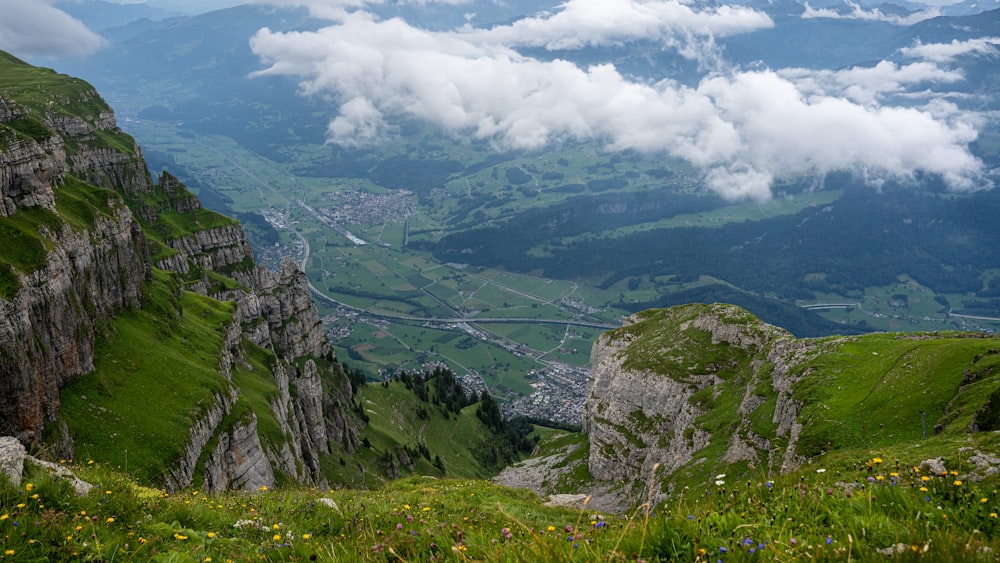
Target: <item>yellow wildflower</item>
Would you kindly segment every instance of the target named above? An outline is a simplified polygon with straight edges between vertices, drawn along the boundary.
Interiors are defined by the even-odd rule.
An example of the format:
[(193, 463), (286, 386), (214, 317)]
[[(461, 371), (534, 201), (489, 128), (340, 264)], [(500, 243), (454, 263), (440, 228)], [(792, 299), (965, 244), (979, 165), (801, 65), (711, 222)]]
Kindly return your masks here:
[(113, 523), (115, 520), (116, 519), (112, 517), (108, 517), (110, 518), (107, 518), (106, 523)]
[(15, 552), (13, 549), (9, 549), (5, 551), (5, 555), (10, 556), (15, 554)]
[(552, 532), (556, 530), (555, 526), (550, 525), (550, 526), (547, 527), (547, 531)]
[(988, 499), (984, 497), (980, 499), (980, 502), (984, 504), (988, 502)]
[(211, 539), (215, 538), (216, 536), (217, 535), (213, 532), (208, 532), (207, 535), (208, 538)]
[(31, 483), (27, 483), (25, 486), (26, 491), (30, 492), (33, 488), (33, 484)]
[(272, 541), (280, 541), (281, 539), (281, 535), (279, 534), (274, 534), (272, 539), (274, 540)]
[(174, 536), (175, 539), (183, 541), (184, 540), (188, 539), (188, 537), (184, 535), (177, 533), (175, 533)]
[(302, 537), (304, 540), (308, 540), (311, 539), (311, 534), (307, 533), (305, 534), (303, 534)]
[(991, 512), (989, 516), (992, 518), (998, 518), (998, 514), (995, 512)]
[(956, 486), (960, 486), (964, 483), (960, 480), (956, 480), (952, 483)]

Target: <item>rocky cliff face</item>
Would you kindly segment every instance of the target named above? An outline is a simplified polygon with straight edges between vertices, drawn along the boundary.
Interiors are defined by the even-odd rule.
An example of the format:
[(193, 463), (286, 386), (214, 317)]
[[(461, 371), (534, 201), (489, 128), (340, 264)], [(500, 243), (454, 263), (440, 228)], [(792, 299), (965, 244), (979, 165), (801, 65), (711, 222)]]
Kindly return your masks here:
[[(667, 482), (676, 471), (706, 465), (705, 471), (712, 472), (716, 467), (739, 463), (766, 471), (784, 471), (797, 467), (796, 441), (801, 428), (797, 418), (798, 405), (792, 394), (793, 383), (803, 374), (796, 369), (801, 359), (819, 344), (794, 339), (789, 333), (761, 322), (736, 306), (718, 305), (695, 305), (642, 313), (629, 319), (623, 328), (602, 335), (594, 345), (591, 358), (592, 370), (584, 416), (584, 429), (590, 440), (589, 470), (597, 481), (627, 483), (618, 493), (623, 498), (642, 493), (650, 482)], [(768, 436), (755, 434), (752, 416), (771, 395), (777, 395), (777, 405), (768, 425)], [(653, 498), (667, 491), (656, 489)]]
[[(66, 153), (63, 138), (53, 133), (39, 141), (15, 129), (27, 116), (27, 111), (0, 97), (0, 216), (10, 217), (21, 211), (42, 208), (48, 213), (46, 227), (37, 233), (46, 252), (43, 259), (12, 271), (18, 288), (0, 300), (0, 433), (16, 435), (27, 442), (38, 439), (45, 421), (54, 419), (59, 407), (58, 389), (68, 381), (93, 370), (95, 330), (122, 308), (139, 306), (142, 285), (150, 271), (145, 239), (129, 208), (119, 200), (110, 201), (110, 212), (96, 217), (90, 228), (82, 229), (59, 220), (55, 214), (57, 193), (66, 171)], [(14, 252), (17, 239), (3, 241)]]
[[(68, 382), (94, 371), (94, 346), (101, 330), (110, 330), (119, 311), (144, 307), (143, 289), (154, 267), (176, 272), (185, 289), (237, 305), (226, 330), (217, 370), (229, 385), (192, 424), (181, 455), (172, 466), (166, 485), (174, 487), (189, 486), (200, 473), (207, 489), (273, 485), (278, 472), (302, 481), (322, 482), (321, 457), (335, 447), (350, 450), (357, 446), (359, 423), (351, 414), (352, 386), (334, 361), (304, 275), (290, 263), (278, 274), (257, 265), (239, 223), (202, 209), (199, 201), (175, 178), (165, 172), (154, 185), (138, 147), (117, 128), (113, 113), (87, 84), (51, 74), (43, 77), (58, 84), (51, 104), (21, 103), (0, 84), (0, 229), (10, 236), (24, 236), (32, 244), (21, 247), (6, 239), (0, 253), (0, 434), (16, 435), (27, 443), (41, 439), (43, 426), (59, 415), (59, 390)], [(237, 368), (249, 369), (243, 343), (250, 342), (269, 352), (275, 392), (268, 415), (278, 421), (284, 438), (269, 442), (259, 437), (256, 414), (252, 411), (232, 421), (240, 392), (231, 375)], [(83, 204), (82, 216), (73, 215), (75, 201), (59, 194), (64, 185), (87, 186), (82, 181), (110, 191), (98, 191), (100, 202)]]

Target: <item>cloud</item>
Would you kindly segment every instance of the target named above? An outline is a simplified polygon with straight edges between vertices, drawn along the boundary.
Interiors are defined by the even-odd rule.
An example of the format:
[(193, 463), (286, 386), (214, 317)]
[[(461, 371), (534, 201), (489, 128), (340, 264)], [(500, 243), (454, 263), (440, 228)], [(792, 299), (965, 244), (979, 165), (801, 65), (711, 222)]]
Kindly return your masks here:
[(949, 43), (935, 43), (923, 44), (918, 40), (913, 47), (902, 48), (900, 52), (905, 56), (923, 59), (940, 63), (949, 62), (962, 55), (985, 56), (995, 56), (1000, 54), (1000, 37), (984, 37), (964, 41), (954, 40)]
[(520, 19), (512, 24), (481, 30), (466, 30), (470, 40), (505, 44), (511, 46), (543, 47), (550, 50), (577, 49), (588, 46), (619, 45), (627, 41), (644, 40), (658, 40), (680, 36), (720, 37), (773, 27), (774, 23), (766, 14), (746, 7), (725, 5), (696, 10), (691, 5), (675, 0), (568, 0), (559, 12)]
[(958, 82), (964, 79), (962, 71), (945, 69), (929, 62), (918, 62), (901, 66), (891, 61), (882, 61), (872, 67), (854, 67), (838, 71), (795, 68), (783, 69), (778, 72), (781, 76), (794, 82), (803, 94), (814, 96), (830, 96), (843, 97), (861, 104), (876, 104), (887, 94), (908, 93), (910, 88), (923, 84), (941, 84)]
[(846, 12), (830, 8), (814, 9), (806, 2), (804, 13), (800, 16), (804, 19), (815, 19), (819, 18), (832, 19), (852, 19), (872, 21), (880, 21), (896, 25), (907, 26), (929, 19), (940, 16), (940, 10), (936, 7), (903, 15), (895, 14), (886, 14), (876, 7), (866, 11), (862, 6), (849, 0), (845, 0), (845, 4), (850, 10)]
[(439, 4), (456, 6), (471, 3), (473, 0), (249, 0), (249, 3), (288, 7), (306, 7), (313, 17), (335, 21), (340, 21), (368, 6), (392, 3), (424, 6), (428, 5)]
[(104, 40), (99, 36), (88, 29), (83, 23), (51, 5), (56, 0), (0, 0), (0, 11), (3, 15), (0, 19), (0, 50), (7, 51), (19, 56), (48, 56), (87, 55), (104, 45)]
[(349, 146), (377, 143), (392, 133), (392, 120), (401, 116), (434, 124), (453, 134), (488, 140), (501, 149), (539, 149), (566, 140), (593, 140), (613, 150), (629, 149), (666, 154), (685, 159), (703, 171), (707, 186), (727, 198), (767, 199), (774, 179), (848, 169), (874, 181), (889, 178), (909, 179), (921, 171), (940, 175), (956, 191), (985, 187), (983, 164), (967, 148), (977, 137), (976, 120), (952, 104), (935, 99), (921, 107), (885, 107), (883, 98), (916, 85), (950, 83), (962, 76), (925, 62), (902, 65), (887, 63), (838, 71), (731, 71), (711, 74), (692, 87), (667, 79), (652, 83), (625, 77), (609, 62), (583, 67), (562, 59), (542, 60), (521, 54), (497, 35), (470, 31), (434, 32), (418, 29), (399, 19), (379, 21), (365, 14), (351, 14), (340, 23), (312, 32), (278, 33), (263, 28), (251, 39), (251, 47), (268, 67), (258, 73), (296, 76), (305, 95), (330, 97), (341, 108), (328, 127), (329, 142)]

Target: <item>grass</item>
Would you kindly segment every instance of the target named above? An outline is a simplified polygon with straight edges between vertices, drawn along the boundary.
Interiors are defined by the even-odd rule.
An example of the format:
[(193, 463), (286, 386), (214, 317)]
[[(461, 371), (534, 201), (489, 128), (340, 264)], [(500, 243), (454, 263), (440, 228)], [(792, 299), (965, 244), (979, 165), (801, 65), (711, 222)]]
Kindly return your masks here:
[(7, 557), (19, 560), (198, 561), (258, 560), (265, 561), (597, 561), (789, 561), (793, 560), (858, 561), (927, 559), (937, 561), (992, 561), (1000, 543), (1000, 498), (996, 476), (974, 483), (966, 477), (962, 454), (955, 453), (955, 473), (929, 474), (916, 458), (897, 459), (886, 453), (855, 452), (836, 466), (825, 466), (769, 480), (758, 476), (737, 483), (722, 476), (711, 490), (699, 495), (678, 494), (655, 507), (645, 504), (626, 514), (604, 514), (591, 509), (575, 510), (544, 506), (534, 493), (496, 486), (484, 481), (410, 477), (370, 490), (293, 487), (207, 496), (193, 489), (171, 495), (144, 487), (107, 466), (78, 460), (65, 463), (96, 488), (85, 497), (74, 496), (65, 481), (58, 481), (30, 465), (19, 487), (0, 478), (0, 547)]
[(30, 273), (44, 267), (47, 262), (46, 254), (53, 244), (44, 233), (59, 230), (62, 226), (62, 219), (50, 210), (40, 207), (23, 207), (9, 217), (0, 217), (0, 238), (5, 241), (0, 250), (0, 263), (5, 263), (24, 273)]
[(221, 302), (188, 292), (178, 292), (177, 282), (166, 272), (154, 271), (154, 280), (144, 293), (148, 301), (143, 310), (121, 312), (95, 343), (95, 372), (67, 385), (60, 393), (60, 415), (74, 438), (77, 455), (99, 459), (132, 475), (143, 483), (160, 482), (164, 473), (179, 457), (188, 439), (191, 426), (215, 401), (215, 395), (229, 392), (230, 384), (218, 371), (224, 332), (234, 310), (233, 303)]
[[(440, 455), (447, 475), (454, 477), (487, 477), (475, 455), (475, 447), (488, 437), (486, 429), (475, 415), (475, 405), (467, 407), (459, 413), (445, 413), (441, 407), (421, 401), (399, 381), (390, 381), (387, 388), (377, 384), (369, 384), (361, 392), (360, 401), (370, 418), (364, 434), (372, 446), (356, 453), (363, 459), (367, 457), (372, 459), (400, 445), (416, 446), (424, 443), (431, 453), (431, 459), (415, 458), (415, 473), (441, 475), (440, 471), (432, 465), (434, 455)], [(428, 411), (428, 418), (424, 419), (417, 416), (417, 410), (422, 407)]]

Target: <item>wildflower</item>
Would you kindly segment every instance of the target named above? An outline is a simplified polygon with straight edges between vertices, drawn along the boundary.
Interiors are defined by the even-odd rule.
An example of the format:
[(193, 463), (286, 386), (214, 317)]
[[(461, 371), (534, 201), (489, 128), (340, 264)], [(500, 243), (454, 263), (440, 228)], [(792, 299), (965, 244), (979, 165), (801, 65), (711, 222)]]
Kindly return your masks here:
[(994, 519), (998, 518), (998, 514), (995, 512), (991, 512), (989, 516)]
[(960, 480), (955, 480), (953, 483), (954, 486), (960, 486), (964, 483)]
[(988, 499), (986, 498), (981, 498), (980, 501), (983, 505), (984, 504), (988, 502)]
[(886, 478), (882, 475), (877, 475), (876, 478), (876, 480), (881, 481), (885, 479)]
[(707, 552), (708, 551), (704, 548), (699, 548), (698, 551), (699, 555), (705, 555)]
[(725, 547), (720, 547), (719, 549), (721, 554), (726, 554), (727, 552), (727, 548)]
[(721, 486), (725, 484), (725, 481), (723, 480), (716, 480), (715, 483), (716, 486)]
[(25, 487), (26, 491), (30, 492), (33, 488), (33, 484), (31, 483), (26, 483)]
[(715, 479), (718, 480), (724, 479), (726, 476), (726, 474), (720, 474), (716, 476)]
[(178, 540), (182, 541), (188, 539), (188, 537), (184, 535), (177, 533), (175, 533), (174, 536), (175, 539)]
[(217, 535), (213, 532), (209, 532), (208, 531), (207, 536), (210, 539), (214, 539), (216, 536)]
[(311, 535), (310, 533), (306, 533), (302, 535), (302, 539), (306, 540), (310, 540), (311, 539)]
[(870, 461), (874, 464), (878, 464), (883, 463), (883, 460), (877, 456)]
[(402, 530), (403, 528), (403, 524), (401, 523), (397, 523), (396, 528), (398, 530)]
[(556, 528), (553, 526), (551, 525), (547, 527), (547, 531), (551, 532), (555, 531)]
[(797, 543), (796, 537), (795, 539), (794, 537), (789, 540), (790, 545), (795, 546)]
[(890, 471), (889, 476), (894, 478), (898, 477), (898, 473), (896, 472), (891, 472)]
[(4, 515), (0, 516), (0, 521), (3, 521), (8, 519), (9, 518), (9, 514), (2, 514)]
[(91, 465), (95, 462), (92, 459), (90, 460), (88, 460), (87, 464), (90, 465)]
[(147, 543), (147, 540), (143, 537), (139, 537), (138, 539), (139, 543), (143, 545)]
[(928, 488), (926, 487), (921, 487), (918, 489), (922, 492), (927, 492), (928, 490)]
[(771, 489), (773, 485), (773, 481), (767, 481), (765, 484), (765, 486), (769, 489)]
[(826, 472), (826, 469), (824, 468), (820, 468), (816, 470), (816, 473), (821, 474)]
[(280, 529), (280, 524), (275, 524), (271, 527), (276, 530)]
[(925, 475), (923, 476), (921, 476), (921, 480), (924, 482), (930, 481), (930, 477)]
[(115, 519), (116, 518), (110, 517), (108, 519), (107, 517), (106, 523), (114, 523)]
[(833, 542), (831, 541), (833, 541), (831, 536), (827, 536), (826, 540), (826, 544), (829, 545)]
[(10, 556), (15, 554), (15, 550), (11, 549), (9, 549), (5, 551), (5, 555)]
[(409, 504), (407, 503), (408, 504), (404, 504), (403, 507), (404, 510), (409, 510), (411, 508)]
[(274, 534), (272, 538), (274, 542), (275, 541), (280, 541), (281, 539), (281, 535), (279, 534)]
[(210, 557), (205, 557), (203, 561), (206, 563), (210, 563), (212, 560), (212, 558)]

